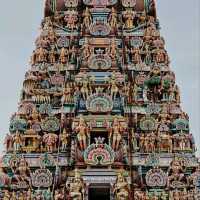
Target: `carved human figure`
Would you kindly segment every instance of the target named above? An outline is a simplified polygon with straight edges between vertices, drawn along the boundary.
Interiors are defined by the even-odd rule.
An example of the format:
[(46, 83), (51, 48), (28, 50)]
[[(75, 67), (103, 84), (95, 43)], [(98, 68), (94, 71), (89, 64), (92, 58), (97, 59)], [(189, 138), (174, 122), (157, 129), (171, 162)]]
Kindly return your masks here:
[(132, 62), (135, 64), (141, 64), (142, 62), (141, 55), (141, 51), (139, 47), (134, 47), (136, 48), (131, 48)]
[(77, 13), (75, 10), (68, 10), (65, 17), (64, 16), (64, 20), (66, 23), (66, 27), (72, 30), (76, 29), (77, 27), (78, 18)]
[(19, 132), (17, 131), (15, 135), (13, 137), (13, 144), (14, 150), (15, 152), (19, 152), (21, 150), (22, 144), (22, 138)]
[(117, 47), (115, 39), (113, 38), (111, 41), (110, 52), (109, 50), (110, 56), (112, 59), (113, 60), (115, 60), (117, 56)]
[(69, 52), (70, 53), (69, 62), (71, 64), (75, 64), (76, 62), (76, 50), (75, 46), (72, 46), (72, 47)]
[(72, 89), (68, 83), (65, 88), (63, 90), (63, 95), (61, 100), (62, 104), (71, 103), (72, 101)]
[(81, 92), (84, 100), (88, 100), (87, 99), (90, 94), (90, 85), (88, 80), (86, 79), (88, 78), (85, 78), (82, 83)]
[(58, 139), (58, 136), (56, 134), (50, 133), (46, 133), (45, 135), (44, 133), (43, 140), (44, 141), (48, 152), (52, 153), (55, 149), (56, 143)]
[(81, 150), (85, 150), (87, 146), (87, 136), (89, 136), (88, 129), (87, 125), (83, 117), (81, 116), (79, 121), (79, 125), (75, 128), (75, 130), (77, 133), (77, 138), (79, 142), (80, 148)]
[(69, 135), (66, 131), (66, 129), (64, 129), (62, 133), (61, 133), (59, 137), (60, 137), (61, 147), (61, 151), (66, 151), (67, 147), (67, 146), (69, 143)]
[(136, 15), (137, 14), (133, 11), (131, 10), (127, 10), (123, 13), (125, 14), (123, 15), (125, 19), (125, 28), (130, 29), (134, 28), (134, 19)]
[(4, 191), (3, 200), (10, 200), (11, 196), (9, 191), (7, 190)]
[(62, 64), (64, 64), (68, 62), (69, 58), (69, 53), (67, 48), (62, 47), (61, 52), (60, 50), (60, 55), (59, 59)]
[(90, 25), (92, 21), (91, 15), (90, 11), (88, 7), (86, 7), (85, 11), (83, 13), (83, 27), (87, 29), (89, 29)]
[(86, 61), (87, 61), (87, 60), (91, 54), (90, 45), (89, 47), (88, 40), (86, 39), (84, 44), (81, 49), (82, 51), (82, 59)]
[(158, 46), (155, 51), (154, 49), (155, 56), (154, 61), (158, 64), (167, 62), (166, 61), (166, 53), (162, 48), (161, 50)]
[(109, 17), (109, 21), (108, 19), (110, 25), (112, 29), (115, 29), (117, 26), (117, 13), (114, 7), (112, 7), (111, 12)]
[(84, 185), (80, 175), (76, 170), (75, 172), (75, 176), (72, 181), (67, 181), (66, 183), (66, 187), (69, 192), (69, 195), (70, 199), (77, 200), (83, 200), (84, 198)]
[(117, 95), (119, 91), (116, 80), (115, 78), (114, 78), (110, 80), (110, 94), (112, 98), (112, 99), (116, 99)]
[(114, 186), (114, 192), (113, 192), (115, 196), (115, 199), (118, 200), (128, 200), (129, 198), (129, 192), (130, 188), (128, 183), (125, 179), (122, 173), (119, 173), (117, 176), (116, 184)]
[(48, 32), (48, 38), (50, 42), (50, 43), (54, 45), (57, 40), (57, 37), (55, 32), (53, 28), (50, 28)]
[(168, 181), (167, 186), (170, 187), (172, 182), (175, 181), (181, 182), (183, 180), (184, 176), (184, 171), (182, 166), (179, 161), (175, 160), (173, 162), (172, 160), (171, 166), (170, 164), (169, 171), (170, 175), (168, 177)]
[(47, 61), (46, 58), (47, 54), (46, 50), (42, 47), (41, 47), (37, 49), (36, 52), (36, 58), (37, 62), (41, 62), (39, 63), (43, 62), (46, 62)]
[(122, 138), (121, 133), (122, 135), (123, 128), (120, 123), (117, 117), (115, 117), (113, 121), (112, 127), (110, 133), (110, 142), (112, 137), (112, 147), (114, 150), (118, 150), (120, 142)]
[(56, 61), (56, 52), (54, 48), (52, 48), (49, 53), (49, 60), (51, 64), (54, 64)]
[(16, 170), (15, 171), (12, 167), (12, 171), (14, 172), (14, 176), (18, 183), (22, 182), (26, 182), (28, 184), (29, 188), (31, 187), (31, 183), (30, 176), (31, 172), (27, 162), (25, 158), (21, 158), (17, 166)]
[(64, 199), (64, 195), (63, 192), (58, 191), (60, 190), (56, 190), (54, 195), (54, 199), (56, 200), (60, 200)]

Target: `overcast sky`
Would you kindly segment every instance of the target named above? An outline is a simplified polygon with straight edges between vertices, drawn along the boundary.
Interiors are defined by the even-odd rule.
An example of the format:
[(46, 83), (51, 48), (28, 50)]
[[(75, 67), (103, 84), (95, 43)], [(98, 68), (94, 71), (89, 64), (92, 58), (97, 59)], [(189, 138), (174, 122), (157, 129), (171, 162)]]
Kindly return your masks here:
[[(0, 84), (0, 152), (3, 152), (3, 139), (8, 131), (10, 115), (17, 110), (17, 106), (25, 72), (29, 69), (28, 62), (34, 46), (34, 42), (39, 32), (39, 25), (43, 16), (43, 0), (18, 0), (6, 1), (0, 0), (1, 4), (0, 9), (0, 67), (1, 71)], [(181, 89), (182, 105), (185, 111), (189, 114), (190, 118), (191, 132), (195, 135), (196, 143), (200, 150), (200, 123), (200, 60), (200, 36), (200, 0), (157, 0), (157, 7), (158, 15), (162, 29), (161, 32), (166, 41), (166, 47), (172, 62), (171, 63), (171, 68), (176, 74), (177, 82)], [(200, 151), (197, 154), (200, 155)]]

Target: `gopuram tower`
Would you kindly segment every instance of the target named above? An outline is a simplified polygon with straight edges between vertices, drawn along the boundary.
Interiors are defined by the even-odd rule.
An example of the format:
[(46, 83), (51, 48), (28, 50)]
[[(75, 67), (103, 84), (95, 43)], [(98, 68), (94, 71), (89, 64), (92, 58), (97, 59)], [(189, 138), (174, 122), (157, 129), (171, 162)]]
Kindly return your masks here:
[(46, 0), (45, 5), (44, 18), (41, 24), (41, 32), (35, 43), (35, 49), (31, 57), (30, 67), (25, 76), (18, 110), (11, 118), (9, 132), (5, 138), (6, 152), (1, 161), (0, 182), (0, 199), (5, 200), (200, 200), (200, 169), (198, 160), (195, 156), (196, 150), (193, 137), (189, 128), (189, 117), (180, 107), (180, 93), (175, 81), (175, 74), (171, 71), (169, 57), (166, 51), (164, 38), (160, 36), (159, 27), (154, 0)]

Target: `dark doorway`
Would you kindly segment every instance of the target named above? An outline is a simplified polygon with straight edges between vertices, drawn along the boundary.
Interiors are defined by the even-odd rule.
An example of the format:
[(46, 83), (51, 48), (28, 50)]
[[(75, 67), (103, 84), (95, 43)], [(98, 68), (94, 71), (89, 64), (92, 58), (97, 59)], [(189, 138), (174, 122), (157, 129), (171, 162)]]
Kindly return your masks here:
[(93, 187), (89, 188), (89, 200), (110, 200), (110, 188), (108, 187)]

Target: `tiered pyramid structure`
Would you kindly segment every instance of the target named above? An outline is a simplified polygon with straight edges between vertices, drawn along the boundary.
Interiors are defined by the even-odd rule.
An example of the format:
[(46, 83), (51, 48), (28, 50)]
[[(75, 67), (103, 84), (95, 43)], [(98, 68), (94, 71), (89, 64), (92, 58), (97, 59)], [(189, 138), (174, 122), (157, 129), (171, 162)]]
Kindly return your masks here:
[(35, 43), (35, 49), (31, 57), (30, 67), (25, 76), (18, 110), (11, 118), (9, 132), (5, 138), (6, 152), (1, 161), (0, 184), (0, 199), (5, 200), (131, 200), (200, 200), (200, 169), (198, 160), (195, 156), (196, 150), (193, 137), (189, 128), (189, 117), (180, 107), (180, 93), (175, 81), (175, 74), (171, 71), (169, 57), (165, 48), (165, 42), (159, 31), (160, 27), (156, 14), (155, 1), (149, 0), (46, 0), (44, 18), (41, 24), (41, 32)]

